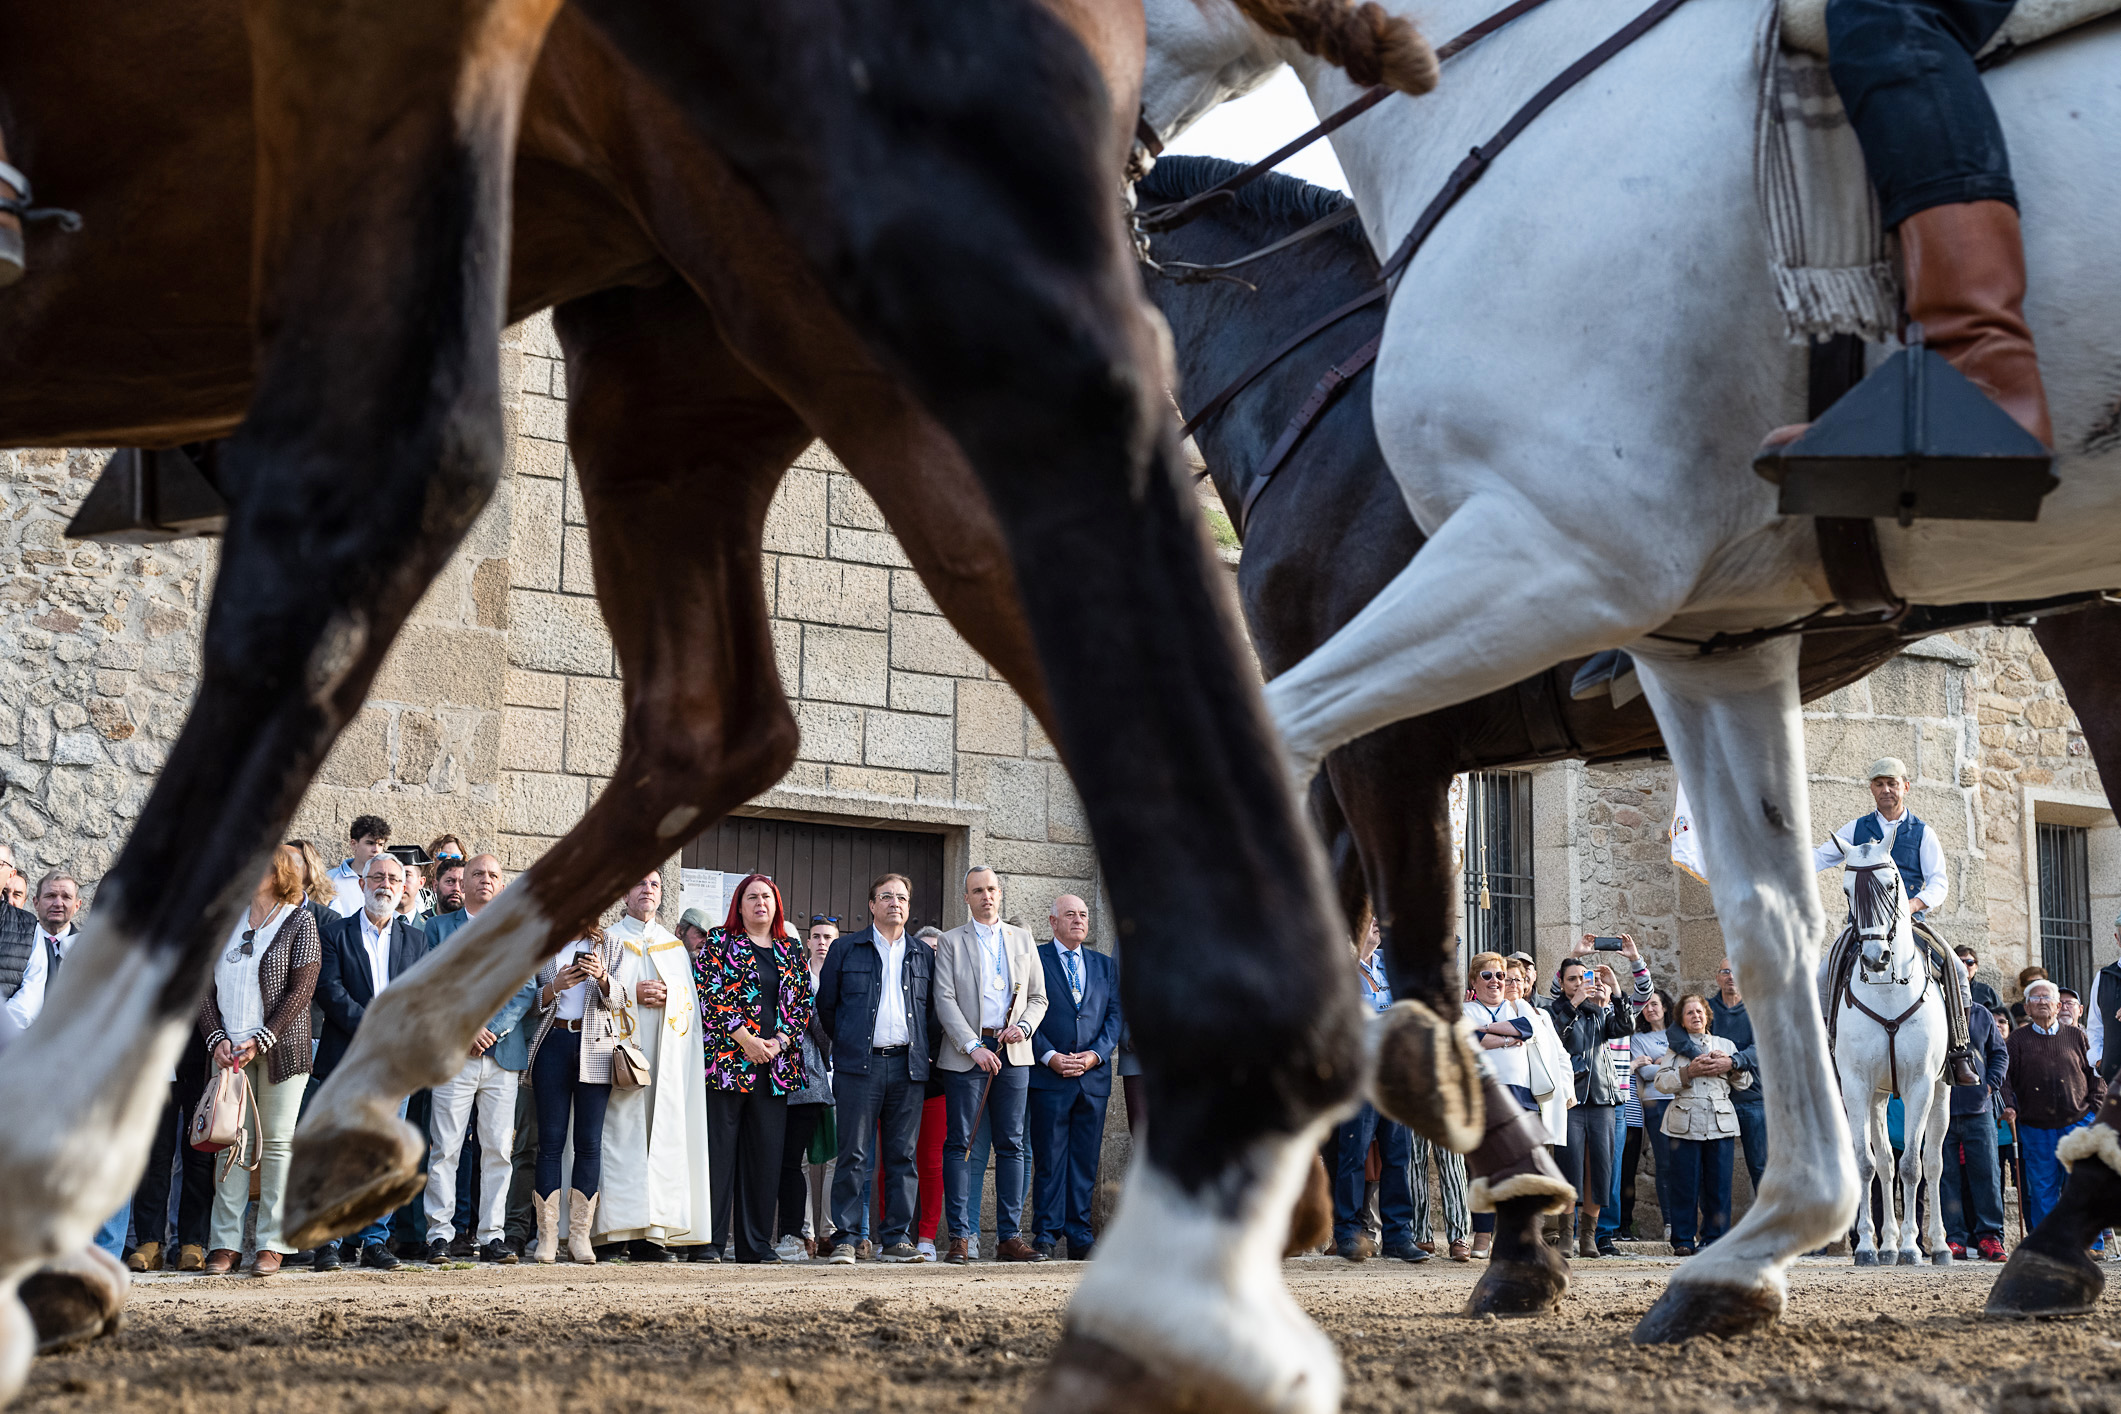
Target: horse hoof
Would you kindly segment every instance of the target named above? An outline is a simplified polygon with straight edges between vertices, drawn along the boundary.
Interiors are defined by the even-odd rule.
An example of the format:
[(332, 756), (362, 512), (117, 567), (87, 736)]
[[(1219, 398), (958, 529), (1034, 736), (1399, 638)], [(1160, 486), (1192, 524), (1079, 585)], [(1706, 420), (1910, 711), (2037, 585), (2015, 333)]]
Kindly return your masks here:
[(1853, 1255), (1853, 1262), (1856, 1267), (1874, 1267), (1879, 1265), (1878, 1254), (1873, 1250), (1856, 1250)]
[(1922, 1257), (1919, 1249), (1909, 1248), (1900, 1250), (1898, 1261), (1900, 1265), (1915, 1266), (1922, 1264)]
[[(1238, 1414), (1291, 1414), (1318, 1406), (1321, 1392), (1299, 1388), (1280, 1391), (1272, 1399), (1242, 1388), (1213, 1372), (1197, 1370), (1181, 1375), (1173, 1365), (1155, 1371), (1131, 1355), (1105, 1342), (1068, 1330), (1027, 1405), (1029, 1414), (1199, 1414), (1209, 1410)], [(1337, 1403), (1337, 1389), (1328, 1398)]]
[(1491, 1315), (1502, 1318), (1517, 1318), (1541, 1315), (1556, 1308), (1571, 1284), (1564, 1260), (1541, 1243), (1544, 1260), (1491, 1259), (1462, 1312), (1468, 1317)]
[(1767, 1287), (1740, 1287), (1702, 1282), (1673, 1282), (1632, 1331), (1632, 1340), (1639, 1344), (1677, 1343), (1703, 1336), (1726, 1338), (1751, 1332), (1776, 1322), (1785, 1303), (1779, 1292)]
[(2022, 1245), (2013, 1252), (1990, 1292), (1984, 1314), (1997, 1318), (2029, 1318), (2088, 1314), (2094, 1309), (2103, 1290), (2104, 1278), (2099, 1266), (2082, 1252), (2073, 1252), (2068, 1260), (2059, 1259)]
[(1934, 1252), (1930, 1260), (1933, 1266), (1953, 1266), (1954, 1259), (1949, 1247), (1941, 1247)]
[(1423, 1003), (1409, 999), (1397, 1002), (1377, 1019), (1374, 1097), (1379, 1111), (1453, 1153), (1469, 1153), (1482, 1141), (1486, 1124), (1478, 1062), (1463, 1029), (1439, 1017)]
[(355, 1230), (396, 1210), (424, 1190), (425, 1180), (419, 1169), (424, 1147), (419, 1131), (390, 1113), (379, 1128), (336, 1127), (298, 1130), (294, 1140), (283, 1217), (284, 1239), (301, 1250), (312, 1247)]
[(91, 1247), (78, 1254), (49, 1263), (23, 1280), (19, 1294), (36, 1330), (36, 1354), (48, 1354), (73, 1349), (116, 1331), (121, 1323), (130, 1276), (121, 1263), (100, 1249)]

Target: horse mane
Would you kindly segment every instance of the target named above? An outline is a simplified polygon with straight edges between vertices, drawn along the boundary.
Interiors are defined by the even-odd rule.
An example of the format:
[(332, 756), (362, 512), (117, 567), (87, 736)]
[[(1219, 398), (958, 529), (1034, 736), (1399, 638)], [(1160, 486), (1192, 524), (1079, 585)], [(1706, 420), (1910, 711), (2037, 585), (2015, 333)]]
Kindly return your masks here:
[(1852, 903), (1859, 923), (1867, 917), (1882, 917), (1888, 908), (1887, 895), (1889, 886), (1886, 880), (1889, 872), (1896, 881), (1898, 874), (1886, 867), (1854, 871), (1852, 887)]
[[(1348, 208), (1353, 202), (1346, 194), (1271, 170), (1233, 193), (1229, 201), (1209, 206), (1204, 214), (1211, 217), (1225, 210), (1282, 234)], [(1242, 170), (1244, 164), (1210, 156), (1174, 155), (1159, 158), (1147, 176), (1137, 184), (1143, 208), (1182, 201)], [(1352, 220), (1315, 238), (1322, 242), (1338, 239), (1367, 252), (1370, 246), (1360, 222)]]
[(1350, 0), (1236, 0), (1237, 7), (1261, 29), (1293, 40), (1306, 51), (1342, 69), (1356, 83), (1367, 88), (1381, 83), (1410, 95), (1426, 94), (1437, 85), (1438, 63), (1434, 51), (1409, 20), (1391, 14), (1372, 0), (1357, 5)]

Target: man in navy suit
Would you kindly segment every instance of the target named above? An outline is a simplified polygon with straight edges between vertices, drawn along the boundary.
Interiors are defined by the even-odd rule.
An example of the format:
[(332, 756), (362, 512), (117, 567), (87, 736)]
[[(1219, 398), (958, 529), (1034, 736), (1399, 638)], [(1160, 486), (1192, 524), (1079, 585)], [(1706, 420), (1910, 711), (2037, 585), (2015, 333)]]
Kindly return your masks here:
[(1089, 911), (1083, 900), (1071, 894), (1056, 898), (1049, 916), (1054, 941), (1039, 946), (1049, 1002), (1032, 1040), (1036, 1063), (1029, 1077), (1028, 1124), (1036, 1166), (1035, 1251), (1049, 1259), (1064, 1231), (1071, 1259), (1088, 1259), (1093, 1241), (1090, 1219), (1111, 1085), (1110, 1063), (1122, 1029), (1117, 970), (1110, 958), (1087, 947)]
[[(382, 989), (396, 980), (430, 950), (427, 934), (397, 911), (406, 882), (404, 865), (385, 852), (368, 859), (360, 879), (363, 891), (361, 908), (321, 929), (322, 960), (315, 996), (324, 1016), (311, 1081), (312, 1087), (321, 1084), (344, 1058), (367, 1007)], [(391, 1224), (387, 1216), (358, 1233), (359, 1259), (363, 1265), (387, 1271), (400, 1265), (386, 1244)], [(326, 1243), (317, 1248), (316, 1263), (318, 1270), (334, 1270), (339, 1264), (336, 1244)]]

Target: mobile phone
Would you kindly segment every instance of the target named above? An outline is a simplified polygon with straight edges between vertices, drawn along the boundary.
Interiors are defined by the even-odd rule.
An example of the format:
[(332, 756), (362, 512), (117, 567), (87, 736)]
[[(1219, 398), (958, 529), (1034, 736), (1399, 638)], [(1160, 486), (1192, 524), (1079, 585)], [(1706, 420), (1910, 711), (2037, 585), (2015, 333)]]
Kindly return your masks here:
[(1616, 936), (1601, 936), (1593, 938), (1593, 949), (1600, 951), (1622, 951), (1625, 945), (1623, 938)]

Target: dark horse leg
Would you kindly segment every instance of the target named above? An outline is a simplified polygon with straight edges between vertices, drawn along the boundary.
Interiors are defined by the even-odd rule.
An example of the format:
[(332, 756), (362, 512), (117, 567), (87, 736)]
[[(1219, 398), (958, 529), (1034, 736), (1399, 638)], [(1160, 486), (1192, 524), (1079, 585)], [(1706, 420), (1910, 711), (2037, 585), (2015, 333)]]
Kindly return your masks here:
[[(2089, 1245), (2101, 1230), (2121, 1223), (2121, 1101), (2111, 1094), (2093, 1124), (2066, 1137), (2058, 1152), (2071, 1166), (2062, 1198), (2013, 1253), (1991, 1290), (1985, 1311), (1991, 1316), (2022, 1317), (2082, 1314), (2094, 1308), (2105, 1284), (2102, 1269), (2088, 1254)], [(2103, 779), (2121, 782), (2121, 608), (2102, 606), (2038, 620), (2033, 630), (2082, 725)]]
[(1356, 1094), (1362, 1063), (1358, 1013), (1317, 852), (1308, 843), (1190, 507), (1106, 169), (1113, 146), (1104, 96), (1081, 48), (1042, 11), (1019, 0), (970, 7), (933, 0), (656, 8), (593, 0), (585, 12), (670, 91), (767, 199), (840, 306), (968, 453), (1008, 538), (1066, 758), (1081, 789), (1110, 884), (1127, 965), (1123, 983), (1156, 1117), (1101, 1256), (1086, 1277), (1041, 1400), (1047, 1408), (1329, 1408), (1338, 1400), (1337, 1360), (1282, 1287), (1277, 1259), (1291, 1200), (1326, 1118)]
[(1466, 1307), (1466, 1314), (1531, 1315), (1550, 1309), (1568, 1289), (1567, 1261), (1541, 1238), (1541, 1220), (1549, 1210), (1574, 1203), (1575, 1192), (1554, 1166), (1538, 1118), (1524, 1113), (1507, 1091), (1483, 1076), (1458, 1024), (1465, 981), (1458, 973), (1454, 902), (1461, 884), (1450, 837), (1448, 806), (1450, 747), (1420, 718), (1366, 735), (1329, 755), (1325, 769), (1365, 861), (1373, 907), (1378, 915), (1396, 1004), (1378, 1019), (1373, 1093), (1380, 1110), (1468, 1157), (1471, 1206), (1497, 1214), (1494, 1252)]
[(9, 1219), (0, 1225), (0, 1399), (18, 1387), (27, 1353), (16, 1286), (38, 1262), (80, 1249), (136, 1182), (163, 1099), (161, 1078), (187, 1043), (217, 947), (343, 723), (357, 710), (395, 632), (488, 497), (502, 464), (496, 350), (515, 124), (527, 73), (556, 0), (503, 0), (434, 7), (257, 0), (248, 7), (259, 142), (257, 318), (260, 369), (248, 418), (224, 459), (233, 509), (204, 640), (202, 680), (192, 712), (40, 1020), (0, 1061), (0, 1181)]
[(686, 841), (780, 779), (794, 761), (798, 737), (777, 673), (761, 577), (760, 538), (769, 503), (787, 467), (810, 440), (808, 426), (729, 352), (698, 296), (675, 279), (652, 289), (618, 288), (572, 301), (554, 312), (568, 375), (569, 433), (588, 522), (598, 598), (624, 679), (625, 715), (620, 758), (610, 783), (575, 827), (479, 916), (424, 962), (429, 985), (389, 990), (368, 1010), (354, 1048), (316, 1097), (297, 1137), (287, 1220), (291, 1242), (316, 1241), (390, 1209), (396, 1185), (417, 1181), (419, 1136), (394, 1117), (397, 1098), (443, 1079), (469, 1036), (541, 962)]

